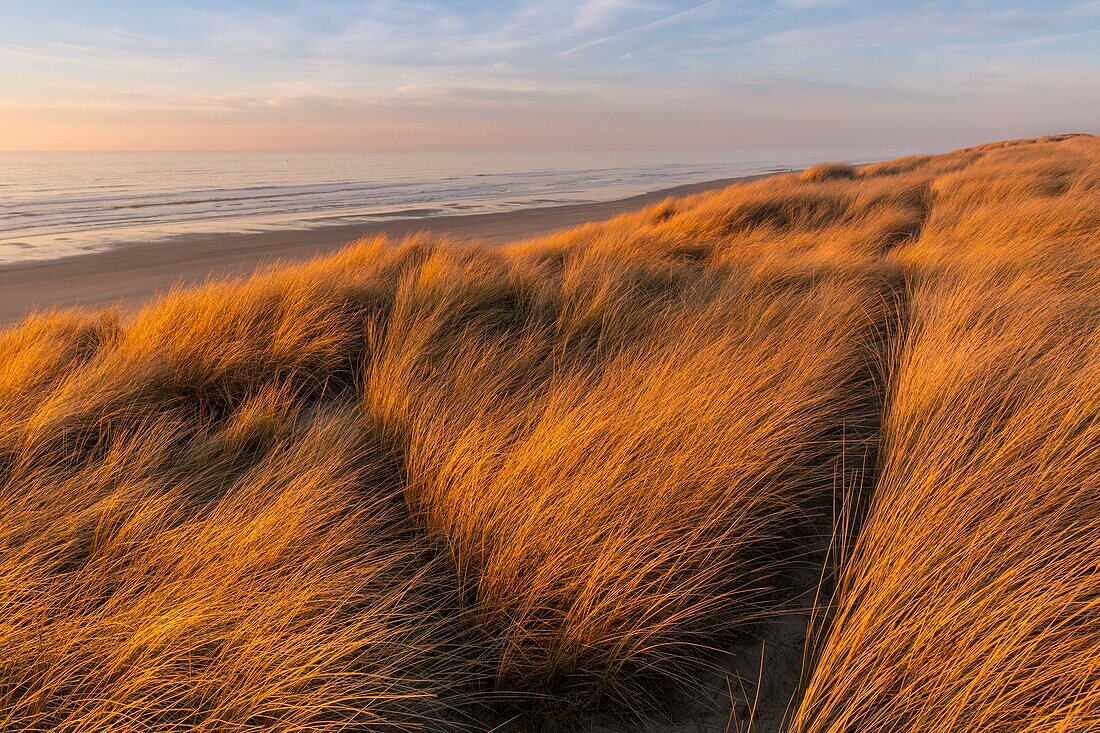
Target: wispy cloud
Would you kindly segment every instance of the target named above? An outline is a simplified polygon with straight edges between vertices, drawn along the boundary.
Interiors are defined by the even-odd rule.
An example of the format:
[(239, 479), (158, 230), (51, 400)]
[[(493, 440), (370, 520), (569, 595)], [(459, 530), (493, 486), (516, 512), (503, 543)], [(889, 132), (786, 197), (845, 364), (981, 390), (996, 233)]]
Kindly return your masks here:
[[(719, 144), (750, 129), (760, 137), (834, 135), (858, 140), (873, 120), (892, 130), (923, 134), (964, 116), (988, 127), (990, 138), (1009, 121), (1045, 120), (1044, 129), (1061, 129), (1100, 119), (1100, 0), (1022, 0), (912, 3), (864, 0), (512, 0), (457, 3), (440, 0), (306, 0), (146, 3), (141, 5), (115, 0), (86, 4), (47, 0), (5, 0), (0, 16), (0, 128), (18, 112), (22, 135), (34, 137), (35, 118), (43, 129), (60, 129), (64, 120), (88, 119), (100, 125), (123, 125), (128, 116), (175, 127), (195, 124), (207, 131), (225, 123), (243, 140), (241, 129), (297, 125), (294, 135), (323, 134), (326, 124), (363, 132), (376, 123), (399, 126), (402, 118), (421, 126), (438, 119), (440, 145), (482, 138), (480, 129), (493, 129), (499, 140), (520, 139), (522, 131), (557, 123), (566, 135), (624, 145), (624, 126), (644, 123), (654, 136), (663, 128), (671, 144), (691, 131), (702, 144)], [(852, 119), (851, 126), (801, 133), (793, 109), (814, 120)]]
[(687, 17), (718, 6), (721, 0), (711, 0), (690, 8), (668, 15), (657, 20), (638, 25), (574, 46), (559, 53), (559, 56), (569, 56), (582, 51), (626, 38), (643, 34), (658, 28), (672, 24)]

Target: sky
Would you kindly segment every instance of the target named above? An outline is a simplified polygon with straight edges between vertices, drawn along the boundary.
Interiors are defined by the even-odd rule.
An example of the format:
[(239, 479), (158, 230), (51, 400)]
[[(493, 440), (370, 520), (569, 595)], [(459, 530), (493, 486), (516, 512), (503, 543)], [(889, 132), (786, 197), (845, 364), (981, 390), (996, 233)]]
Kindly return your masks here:
[(1070, 131), (1100, 133), (1100, 0), (958, 0), (951, 2), (824, 0), (544, 0), (395, 0), (3, 0), (0, 4), (0, 150), (514, 150), (868, 148), (945, 149), (984, 141)]

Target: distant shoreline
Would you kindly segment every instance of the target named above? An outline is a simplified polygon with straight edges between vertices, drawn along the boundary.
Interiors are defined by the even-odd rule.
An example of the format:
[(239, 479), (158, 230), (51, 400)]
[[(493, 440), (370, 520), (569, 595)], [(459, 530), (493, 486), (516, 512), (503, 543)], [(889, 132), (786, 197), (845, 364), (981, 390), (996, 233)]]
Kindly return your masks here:
[(176, 286), (195, 286), (207, 281), (245, 275), (259, 268), (283, 262), (294, 262), (337, 251), (358, 238), (379, 234), (399, 238), (419, 232), (497, 243), (543, 235), (639, 209), (668, 197), (684, 196), (786, 173), (781, 171), (681, 185), (612, 201), (526, 208), (514, 211), (401, 219), (289, 231), (184, 235), (152, 243), (124, 244), (102, 251), (50, 259), (0, 265), (0, 326), (11, 325), (35, 311), (74, 307), (121, 307), (127, 310)]

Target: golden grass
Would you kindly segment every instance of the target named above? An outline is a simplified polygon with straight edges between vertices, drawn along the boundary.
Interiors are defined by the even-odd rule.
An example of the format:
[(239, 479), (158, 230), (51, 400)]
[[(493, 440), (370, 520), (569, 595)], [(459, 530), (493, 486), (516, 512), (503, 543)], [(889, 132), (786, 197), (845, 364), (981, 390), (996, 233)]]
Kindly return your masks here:
[(1094, 173), (1100, 158), (1095, 140), (1070, 140), (1052, 151), (1041, 145), (1012, 148), (1013, 155), (992, 156), (935, 181), (936, 207), (921, 239), (899, 253), (914, 274), (906, 334), (893, 353), (889, 393), (884, 414), (882, 469), (865, 522), (843, 570), (831, 624), (817, 653), (793, 731), (1088, 731), (1100, 725), (1100, 518), (1095, 493), (1100, 486), (1100, 233), (1090, 217), (1100, 200)]
[(856, 169), (850, 164), (839, 162), (830, 162), (816, 165), (808, 168), (801, 172), (799, 179), (804, 182), (817, 182), (829, 180), (843, 180), (855, 178), (857, 174)]
[[(393, 373), (389, 361), (410, 359), (406, 330), (383, 349), (367, 397), (400, 438), (407, 457), (409, 499), (431, 529), (444, 539), (479, 625), (493, 635), (497, 686), (595, 704), (603, 695), (622, 700), (621, 684), (640, 682), (642, 673), (677, 676), (705, 640), (740, 632), (773, 601), (785, 557), (774, 552), (804, 524), (807, 501), (830, 486), (845, 421), (857, 418), (861, 331), (869, 326), (859, 303), (868, 293), (858, 285), (830, 283), (812, 288), (803, 306), (790, 309), (778, 295), (683, 294), (693, 301), (658, 316), (642, 338), (594, 364), (589, 354), (541, 353), (554, 341), (552, 325), (535, 341), (526, 323), (502, 356), (500, 340), (457, 352), (444, 369), (460, 380)], [(398, 412), (386, 404), (393, 384), (431, 384)], [(540, 384), (509, 385), (517, 366), (525, 374), (544, 372)]]
[(1055, 279), (1028, 272), (1004, 283), (961, 274), (956, 282), (924, 284), (914, 292), (908, 336), (898, 349), (884, 427), (883, 472), (841, 585), (835, 617), (815, 666), (794, 731), (1087, 731), (1100, 726), (1100, 574), (1100, 516), (1094, 495), (1100, 476), (1100, 311), (1100, 288), (1069, 292)]
[(1098, 477), (1100, 146), (1093, 137), (1059, 137), (853, 167), (832, 165), (676, 201), (543, 239), (496, 248), (427, 239), (365, 241), (332, 258), (171, 296), (132, 317), (74, 312), (36, 317), (0, 338), (0, 730), (172, 731), (483, 729), (491, 724), (581, 726), (591, 713), (655, 714), (712, 683), (731, 653), (755, 642), (766, 625), (799, 603), (797, 576), (824, 572), (819, 554), (837, 502), (857, 507), (829, 610), (791, 731), (1086, 730), (1100, 723), (1100, 619), (1096, 618), (1099, 513), (1090, 509)]

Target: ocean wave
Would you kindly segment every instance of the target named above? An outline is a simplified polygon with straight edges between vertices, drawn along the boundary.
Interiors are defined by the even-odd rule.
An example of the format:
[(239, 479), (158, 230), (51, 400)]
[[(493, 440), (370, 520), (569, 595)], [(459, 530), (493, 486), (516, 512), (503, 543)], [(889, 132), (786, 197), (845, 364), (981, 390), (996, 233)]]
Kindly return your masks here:
[(184, 156), (163, 154), (46, 154), (42, 156), (0, 154), (0, 261), (61, 256), (76, 247), (96, 249), (124, 242), (152, 241), (197, 231), (243, 231), (314, 227), (331, 223), (434, 216), (446, 212), (484, 212), (615, 198), (690, 182), (789, 168), (797, 159), (730, 154), (615, 154), (546, 154), (539, 163), (529, 155), (363, 154), (211, 154)]

